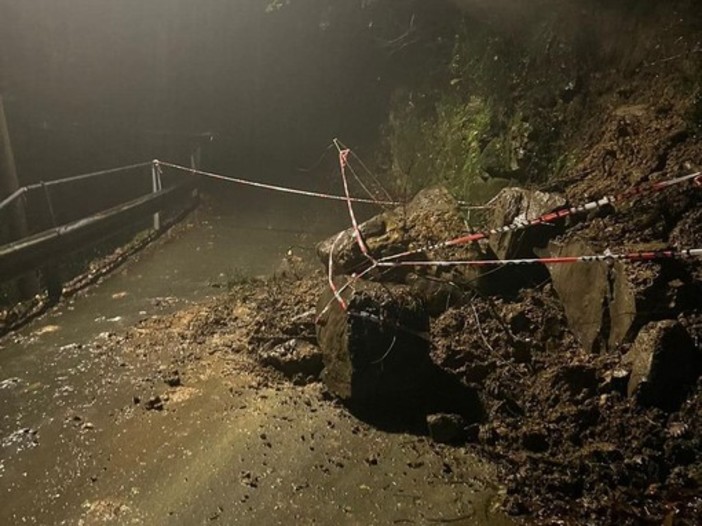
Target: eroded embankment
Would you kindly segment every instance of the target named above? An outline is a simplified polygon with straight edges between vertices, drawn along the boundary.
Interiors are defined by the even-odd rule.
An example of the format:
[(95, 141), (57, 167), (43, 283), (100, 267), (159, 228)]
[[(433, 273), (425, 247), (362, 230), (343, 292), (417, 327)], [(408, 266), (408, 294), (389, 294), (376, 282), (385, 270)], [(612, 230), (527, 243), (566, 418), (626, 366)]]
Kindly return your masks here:
[[(699, 523), (702, 517), (699, 494), (702, 483), (700, 351), (701, 273), (699, 262), (666, 261), (506, 269), (488, 276), (477, 293), (463, 287), (458, 291), (469, 303), (442, 310), (432, 319), (432, 360), (481, 392), (487, 413), (478, 433), (467, 433), (481, 451), (503, 463), (508, 487), (507, 510), (518, 516), (592, 524)], [(699, 10), (694, 2), (561, 2), (538, 2), (526, 12), (514, 2), (501, 2), (498, 11), (470, 0), (455, 2), (468, 9), (449, 45), (436, 44), (438, 66), (409, 78), (393, 100), (381, 165), (402, 184), (417, 189), (440, 181), (461, 198), (478, 203), (505, 185), (545, 191), (562, 201), (552, 207), (571, 206), (698, 171), (702, 158), (700, 135), (700, 44), (702, 33)], [(692, 184), (622, 203), (610, 204), (526, 236), (491, 238), (487, 257), (573, 256), (701, 247), (701, 190)], [(496, 226), (538, 215), (521, 196), (484, 219)]]

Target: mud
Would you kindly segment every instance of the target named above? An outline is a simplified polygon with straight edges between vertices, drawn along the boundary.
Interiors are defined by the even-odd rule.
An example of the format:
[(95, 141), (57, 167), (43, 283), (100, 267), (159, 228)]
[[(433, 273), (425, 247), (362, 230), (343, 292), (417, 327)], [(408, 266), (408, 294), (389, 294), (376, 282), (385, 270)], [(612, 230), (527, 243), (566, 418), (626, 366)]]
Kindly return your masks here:
[[(565, 315), (551, 286), (539, 291), (525, 291), (516, 303), (475, 297), (468, 308), (449, 310), (434, 323), (435, 359), (441, 365), (460, 374), (466, 382), (481, 386), (488, 413), (474, 448), (502, 464), (508, 489), (505, 510), (541, 523), (596, 524), (660, 524), (673, 518), (676, 524), (698, 524), (702, 512), (700, 443), (697, 437), (702, 420), (698, 411), (702, 393), (702, 382), (687, 388), (687, 400), (679, 409), (670, 413), (640, 405), (626, 395), (629, 370), (623, 370), (619, 352), (595, 355), (582, 351), (575, 338), (566, 329)], [(700, 317), (688, 317), (685, 321), (699, 343)]]
[[(410, 433), (403, 421), (380, 429), (361, 420), (331, 398), (318, 380), (314, 310), (320, 288), (320, 273), (298, 279), (305, 266), (276, 239), (274, 247), (258, 247), (267, 265), (276, 253), (283, 261), (271, 278), (255, 278), (251, 273), (220, 276), (215, 298), (169, 300), (164, 296), (135, 320), (127, 314), (102, 314), (125, 321), (96, 321), (96, 297), (101, 294), (117, 306), (143, 292), (151, 264), (161, 268), (149, 250), (122, 270), (124, 275), (140, 275), (141, 291), (119, 289), (123, 276), (115, 276), (4, 341), (0, 388), (0, 491), (3, 496), (0, 519), (1, 524), (289, 524), (418, 524), (437, 523), (510, 525), (511, 521), (496, 508), (500, 490), (494, 468), (463, 449), (434, 444), (421, 433)], [(190, 238), (208, 246), (207, 222), (204, 218), (180, 239), (163, 240), (156, 254), (189, 251)], [(184, 281), (188, 273), (174, 264), (163, 280), (175, 273)], [(113, 327), (95, 336), (89, 334), (105, 325)], [(164, 285), (152, 283), (152, 295)]]
[[(439, 446), (420, 436), (381, 432), (355, 418), (342, 406), (331, 401), (319, 382), (297, 387), (273, 369), (258, 365), (256, 350), (281, 335), (305, 338), (306, 325), (281, 316), (287, 307), (313, 300), (304, 283), (253, 280), (236, 285), (232, 295), (167, 316), (148, 319), (123, 335), (111, 334), (89, 344), (65, 349), (63, 353), (92, 356), (77, 370), (66, 371), (58, 385), (27, 385), (23, 379), (5, 382), (2, 388), (27, 401), (22, 414), (43, 411), (48, 418), (36, 429), (19, 429), (3, 442), (1, 481), (5, 503), (0, 512), (0, 522), (39, 524), (205, 524), (286, 524), (291, 520), (303, 524), (370, 524), (448, 522), (459, 524), (509, 524), (492, 510), (495, 490), (489, 480), (491, 470), (461, 449)], [(44, 408), (35, 407), (32, 390), (55, 389), (54, 400)], [(265, 308), (272, 303), (282, 308), (272, 311)]]

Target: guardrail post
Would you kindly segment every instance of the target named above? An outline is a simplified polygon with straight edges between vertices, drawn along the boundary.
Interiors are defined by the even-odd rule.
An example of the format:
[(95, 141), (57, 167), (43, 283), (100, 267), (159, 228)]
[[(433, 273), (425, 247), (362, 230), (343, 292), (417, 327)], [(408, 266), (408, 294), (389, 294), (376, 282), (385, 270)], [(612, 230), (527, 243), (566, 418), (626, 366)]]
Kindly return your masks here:
[[(195, 175), (195, 171), (200, 168), (201, 148), (199, 145), (190, 155), (190, 167), (192, 171), (190, 175)], [(192, 192), (192, 196), (194, 200), (199, 198), (199, 188), (195, 187)]]
[[(159, 162), (158, 160), (154, 160), (152, 164), (152, 192), (155, 193), (159, 192), (162, 188), (161, 176)], [(156, 212), (153, 216), (153, 227), (156, 231), (160, 230), (160, 213)]]
[[(49, 302), (54, 305), (59, 302), (63, 294), (63, 283), (61, 278), (61, 274), (57, 260), (53, 258), (49, 258), (47, 264), (42, 270)], [(40, 184), (42, 188), (50, 220), (48, 228), (57, 228), (58, 224), (54, 209), (53, 204), (48, 186), (42, 181)]]

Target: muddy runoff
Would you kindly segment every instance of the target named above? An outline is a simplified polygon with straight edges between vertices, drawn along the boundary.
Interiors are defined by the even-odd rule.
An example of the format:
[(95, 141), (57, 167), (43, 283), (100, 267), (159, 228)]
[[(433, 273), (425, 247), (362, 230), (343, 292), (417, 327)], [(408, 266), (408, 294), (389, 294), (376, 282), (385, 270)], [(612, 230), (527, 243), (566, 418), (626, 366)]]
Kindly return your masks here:
[[(246, 226), (241, 217), (212, 216), (208, 213), (191, 219), (192, 227), (159, 241), (114, 275), (1, 342), (0, 363), (0, 495), (0, 524), (290, 524), (511, 524), (499, 510), (500, 490), (496, 469), (463, 446), (439, 444), (428, 438), (423, 420), (410, 422), (402, 415), (377, 421), (359, 418), (318, 380), (323, 364), (317, 342), (314, 310), (325, 282), (320, 272), (302, 260), (313, 239), (308, 235), (289, 234), (283, 237), (265, 221), (241, 232), (240, 245), (256, 235), (257, 247), (245, 269), (270, 265), (272, 277), (256, 277), (256, 272), (233, 272), (224, 265), (241, 256), (231, 235)], [(217, 246), (229, 247), (230, 253), (217, 255)], [(188, 254), (203, 254), (195, 264)]]

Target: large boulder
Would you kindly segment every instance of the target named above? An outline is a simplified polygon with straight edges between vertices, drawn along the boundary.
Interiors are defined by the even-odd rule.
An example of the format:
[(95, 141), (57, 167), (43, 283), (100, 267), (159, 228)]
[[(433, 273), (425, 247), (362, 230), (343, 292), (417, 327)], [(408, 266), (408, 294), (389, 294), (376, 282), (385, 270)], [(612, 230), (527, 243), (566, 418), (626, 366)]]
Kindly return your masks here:
[[(317, 328), (318, 341), (323, 353), (324, 368), (322, 379), (328, 389), (341, 399), (352, 404), (365, 405), (401, 403), (424, 386), (433, 366), (430, 358), (429, 325), (429, 316), (423, 301), (406, 286), (380, 284), (372, 282), (359, 282), (342, 293), (347, 309), (343, 309), (328, 290), (323, 294), (318, 307), (319, 320)], [(338, 279), (339, 287), (346, 280)]]
[[(607, 348), (614, 348), (623, 342), (629, 333), (637, 317), (636, 298), (636, 288), (629, 278), (625, 267), (622, 263), (591, 262), (571, 265), (558, 264), (547, 265), (556, 292), (563, 306), (570, 328), (586, 351), (593, 352)], [(551, 257), (592, 255), (597, 252), (585, 241), (576, 238), (557, 243), (551, 242), (547, 251), (540, 253)]]
[[(373, 258), (379, 259), (409, 250), (419, 249), (460, 236), (468, 232), (459, 204), (453, 196), (443, 187), (432, 187), (420, 191), (408, 205), (382, 213), (359, 225), (359, 229), (366, 245)], [(452, 298), (451, 294), (457, 297), (456, 286), (479, 286), (482, 270), (477, 267), (446, 268), (440, 267), (400, 267), (392, 270), (367, 274), (366, 279), (388, 282), (411, 284), (432, 307), (445, 306)], [(352, 228), (325, 240), (317, 246), (318, 256), (324, 265), (328, 266), (330, 252), (333, 246), (333, 275), (344, 275), (357, 273), (369, 266), (369, 261), (360, 250)], [(465, 260), (485, 258), (484, 254), (477, 243), (455, 247), (421, 252), (405, 259), (420, 260), (460, 259)]]
[[(359, 230), (368, 249), (373, 258), (379, 259), (409, 250), (419, 249), (454, 238), (466, 233), (466, 225), (458, 202), (444, 187), (432, 187), (420, 191), (407, 205), (384, 212), (359, 225)], [(368, 260), (363, 254), (356, 240), (352, 227), (335, 235), (317, 245), (317, 253), (322, 263), (327, 266), (329, 262), (329, 253), (334, 246), (332, 271), (334, 275), (352, 274), (368, 266)], [(437, 259), (478, 259), (484, 256), (479, 246), (474, 244), (436, 250), (423, 251), (413, 256), (414, 260)], [(410, 270), (406, 269), (369, 277), (377, 280), (403, 282)], [(465, 268), (460, 271), (462, 280), (477, 281), (481, 271), (476, 268)], [(435, 276), (442, 273), (441, 269), (424, 268), (412, 271)]]
[(646, 406), (654, 406), (667, 411), (674, 411), (680, 406), (690, 388), (702, 374), (702, 353), (685, 329), (677, 321), (667, 320), (648, 324), (640, 332), (630, 350), (623, 358), (623, 364), (631, 370), (627, 393), (631, 397), (635, 397), (638, 402)]
[[(516, 187), (510, 187), (502, 190), (494, 199), (488, 225), (492, 229), (515, 223), (527, 223), (547, 213), (563, 208), (566, 204), (566, 199), (559, 194), (534, 191)], [(547, 225), (492, 235), (489, 240), (490, 247), (499, 259), (508, 259), (534, 256), (533, 247), (545, 248), (550, 239), (560, 232), (552, 225)]]

